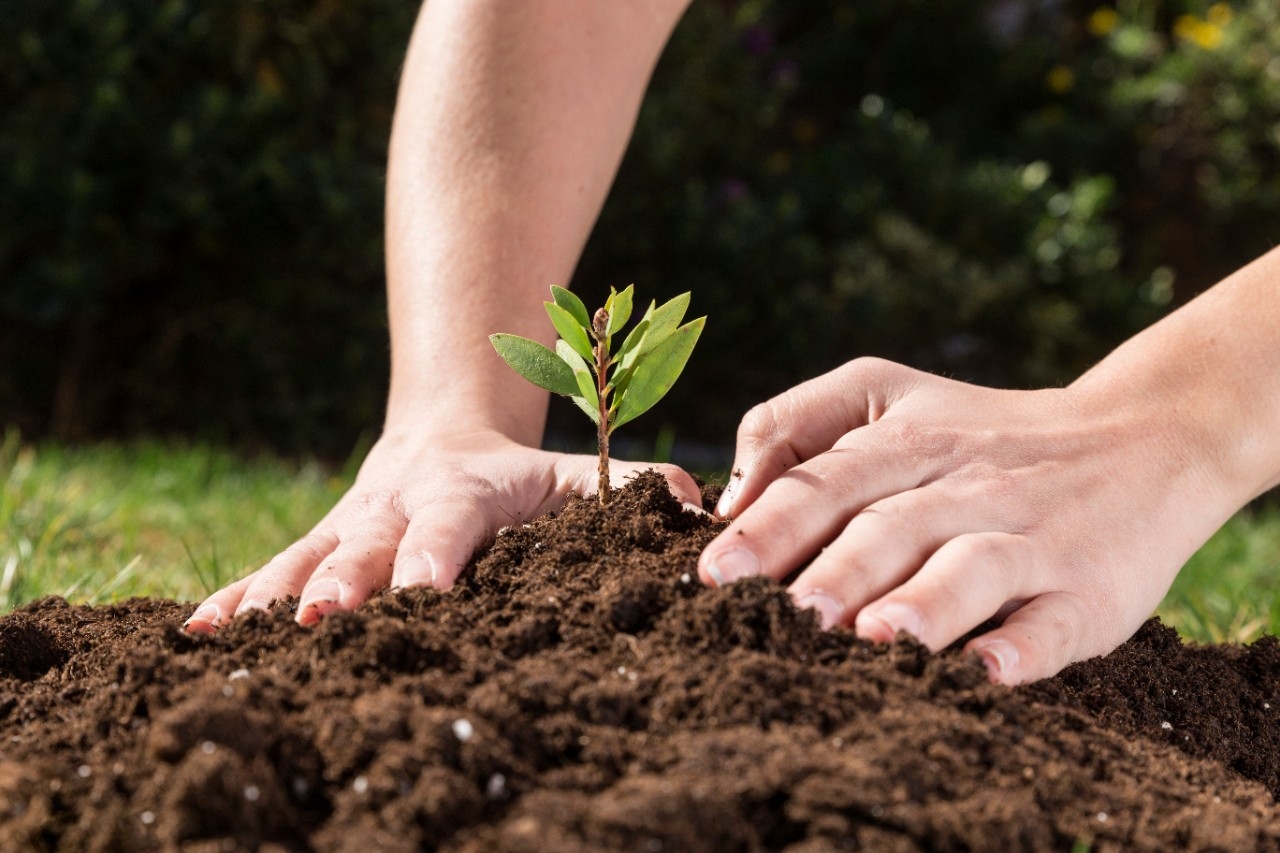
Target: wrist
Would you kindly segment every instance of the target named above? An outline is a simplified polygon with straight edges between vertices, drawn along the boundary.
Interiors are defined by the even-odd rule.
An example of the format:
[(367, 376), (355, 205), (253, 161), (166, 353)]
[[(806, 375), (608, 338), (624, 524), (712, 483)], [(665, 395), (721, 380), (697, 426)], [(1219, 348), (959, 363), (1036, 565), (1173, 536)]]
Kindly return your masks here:
[(1128, 342), (1066, 389), (1077, 411), (1090, 418), (1116, 423), (1147, 448), (1152, 465), (1166, 469), (1171, 484), (1194, 495), (1200, 503), (1225, 508), (1224, 518), (1275, 483), (1278, 463), (1274, 423), (1250, 398), (1249, 389), (1234, 381), (1240, 376), (1211, 355), (1206, 357), (1205, 342), (1194, 339), (1201, 333), (1186, 322), (1180, 328), (1158, 325)]
[[(515, 388), (505, 395), (499, 391), (487, 391), (471, 380), (459, 378), (450, 383), (451, 388), (442, 388), (433, 383), (418, 387), (398, 385), (393, 381), (383, 425), (383, 436), (406, 442), (436, 442), (477, 436), (496, 437), (533, 447), (540, 446), (545, 422), (548, 394), (530, 386)], [(461, 389), (464, 393), (454, 393), (453, 388)]]

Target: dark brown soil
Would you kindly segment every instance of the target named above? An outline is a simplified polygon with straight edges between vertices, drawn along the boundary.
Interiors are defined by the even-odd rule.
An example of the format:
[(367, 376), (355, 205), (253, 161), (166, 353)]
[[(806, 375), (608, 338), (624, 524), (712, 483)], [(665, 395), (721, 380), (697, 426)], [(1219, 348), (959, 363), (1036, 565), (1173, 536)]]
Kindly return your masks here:
[(563, 512), (505, 531), (453, 591), (384, 595), (354, 614), (333, 615), (313, 630), (296, 627), (288, 607), (238, 620), (214, 637), (189, 637), (179, 629), (189, 605), (140, 599), (94, 609), (47, 598), (0, 619), (0, 847), (6, 850), (348, 850), (551, 851), (1280, 850), (1280, 824), (1273, 795), (1280, 792), (1280, 647), (1272, 637), (1248, 647), (1189, 647), (1156, 622), (1108, 658), (1077, 665), (1056, 679), (1013, 691), (987, 684), (980, 662), (953, 652), (932, 656), (911, 641), (875, 648), (842, 631), (823, 633), (776, 585), (758, 580), (707, 590), (694, 577), (695, 557), (717, 528), (675, 504), (655, 474), (622, 490), (607, 514), (592, 500), (572, 499)]

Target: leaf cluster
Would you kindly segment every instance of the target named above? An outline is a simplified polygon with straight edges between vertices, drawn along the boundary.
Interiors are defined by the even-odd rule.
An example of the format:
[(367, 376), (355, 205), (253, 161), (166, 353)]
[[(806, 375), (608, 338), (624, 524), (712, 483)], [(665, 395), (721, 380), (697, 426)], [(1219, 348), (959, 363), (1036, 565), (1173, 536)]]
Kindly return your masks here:
[(592, 318), (581, 299), (566, 289), (552, 285), (552, 301), (543, 303), (549, 318), (560, 336), (553, 350), (536, 341), (516, 335), (501, 333), (489, 336), (496, 350), (514, 370), (531, 382), (551, 392), (567, 396), (607, 434), (649, 410), (670, 390), (686, 365), (705, 323), (705, 316), (681, 325), (690, 301), (690, 293), (682, 294), (659, 306), (653, 301), (615, 352), (611, 344), (633, 314), (634, 286), (611, 291), (604, 307)]

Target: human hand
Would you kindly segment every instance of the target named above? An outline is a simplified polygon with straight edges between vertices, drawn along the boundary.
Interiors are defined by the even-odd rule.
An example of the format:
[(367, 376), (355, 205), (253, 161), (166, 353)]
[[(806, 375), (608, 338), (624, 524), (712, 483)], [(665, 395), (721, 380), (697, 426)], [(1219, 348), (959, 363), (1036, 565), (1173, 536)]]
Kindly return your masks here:
[(1129, 637), (1152, 612), (1187, 559), (1238, 506), (1215, 475), (1198, 435), (1166, 405), (1142, 395), (1065, 389), (1010, 391), (976, 387), (875, 359), (858, 359), (750, 410), (739, 430), (734, 476), (716, 513), (734, 520), (703, 552), (698, 570), (704, 582), (719, 584), (757, 574), (781, 580), (807, 564), (788, 588), (800, 607), (815, 608), (824, 627), (851, 624), (861, 638), (887, 642), (903, 629), (933, 650), (942, 649), (994, 616), (1002, 625), (969, 641), (965, 648), (980, 655), (994, 681), (1013, 684), (1050, 676), (1069, 663), (1108, 652)]
[[(381, 587), (451, 586), (476, 549), (493, 538), (500, 526), (526, 521), (562, 504), (568, 491), (595, 491), (598, 457), (547, 452), (523, 446), (491, 431), (432, 438), (425, 436), (403, 439), (384, 436), (371, 450), (354, 484), (331, 511), (307, 534), (255, 572), (208, 597), (185, 624), (188, 632), (213, 632), (233, 616), (300, 593), (297, 622), (309, 626), (331, 611), (354, 609)], [(674, 465), (615, 461), (610, 465), (615, 486), (638, 471), (656, 467), (666, 476), (677, 499), (701, 507), (700, 490), (689, 475)]]

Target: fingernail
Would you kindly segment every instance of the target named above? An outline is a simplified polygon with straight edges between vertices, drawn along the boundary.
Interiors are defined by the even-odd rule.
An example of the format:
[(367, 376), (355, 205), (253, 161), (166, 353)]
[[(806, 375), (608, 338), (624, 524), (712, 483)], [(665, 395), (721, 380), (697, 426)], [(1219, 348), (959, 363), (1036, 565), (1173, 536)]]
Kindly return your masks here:
[(687, 502), (686, 502), (681, 505), (685, 510), (700, 516), (705, 516), (709, 515), (702, 506)]
[(312, 624), (339, 607), (342, 589), (341, 583), (336, 578), (326, 578), (313, 584), (304, 591), (299, 606), (297, 621), (301, 624)]
[(709, 573), (719, 586), (746, 577), (759, 575), (761, 571), (760, 561), (752, 551), (739, 547), (721, 554), (714, 558), (708, 568)]
[[(864, 609), (859, 613), (855, 622), (855, 630), (858, 635), (867, 639), (887, 639), (891, 641), (899, 631), (904, 631), (917, 639), (921, 639), (923, 622), (921, 615), (915, 608), (905, 604), (894, 602), (887, 602), (872, 609)], [(865, 620), (874, 620), (887, 631), (877, 629), (876, 625), (868, 624)]]
[(207, 633), (207, 629), (216, 627), (221, 617), (221, 610), (216, 604), (208, 603), (198, 608), (184, 624), (186, 630)]
[(806, 594), (796, 601), (796, 607), (802, 610), (811, 609), (817, 612), (820, 626), (824, 631), (838, 625), (844, 609), (842, 604), (831, 596), (816, 590)]
[(252, 610), (261, 610), (265, 611), (269, 609), (268, 603), (259, 599), (246, 599), (241, 602), (237, 611), (239, 613), (243, 613)]
[(406, 556), (397, 564), (392, 584), (393, 589), (423, 586), (435, 586), (438, 579), (438, 574), (434, 561), (427, 555)]
[(722, 518), (728, 517), (734, 501), (733, 494), (733, 485), (726, 486), (716, 506), (715, 514)]
[(990, 677), (995, 680), (1002, 676), (1010, 674), (1017, 665), (1020, 657), (1017, 648), (1008, 641), (1000, 639), (993, 639), (973, 645), (972, 650), (978, 653), (987, 669)]

